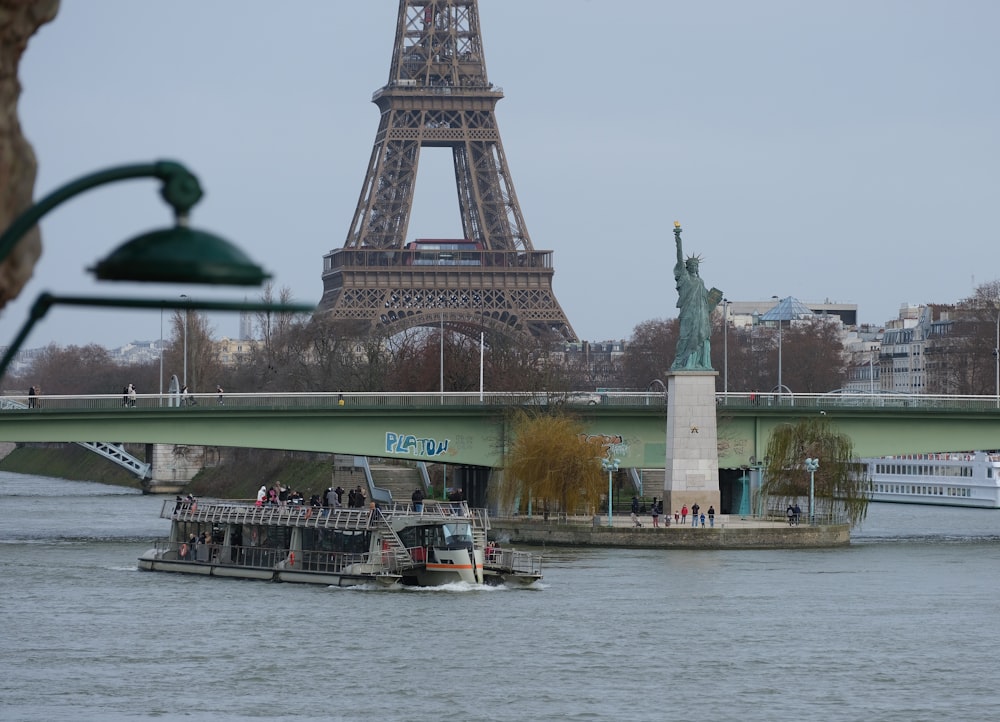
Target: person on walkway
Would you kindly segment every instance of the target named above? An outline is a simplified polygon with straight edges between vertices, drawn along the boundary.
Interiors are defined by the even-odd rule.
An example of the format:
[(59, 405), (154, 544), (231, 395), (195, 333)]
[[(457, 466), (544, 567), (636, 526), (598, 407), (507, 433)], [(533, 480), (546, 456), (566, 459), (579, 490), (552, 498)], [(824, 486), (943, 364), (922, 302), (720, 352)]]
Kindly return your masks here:
[(793, 507), (793, 513), (795, 527), (799, 525), (801, 516), (801, 510), (797, 502)]
[(694, 528), (698, 526), (700, 506), (696, 503), (691, 506), (692, 525)]
[(679, 511), (675, 509), (674, 512), (674, 521), (675, 525), (680, 523), (680, 513)]
[(685, 503), (685, 505), (683, 505), (680, 513), (681, 515), (681, 523), (686, 525), (686, 521), (688, 514), (688, 508)]
[(28, 408), (36, 408), (37, 402), (37, 392), (35, 386), (32, 385), (29, 389), (28, 396)]
[(136, 407), (136, 400), (137, 393), (136, 389), (132, 383), (129, 383), (127, 387), (128, 405), (131, 407)]
[(715, 512), (714, 505), (710, 505), (708, 512), (708, 519), (710, 527), (714, 527), (715, 516)]
[(793, 507), (790, 503), (786, 509), (786, 514), (788, 521), (789, 526), (794, 526), (794, 511)]
[(639, 501), (637, 497), (633, 495), (631, 503), (631, 513), (638, 516), (639, 510)]
[(224, 391), (222, 386), (217, 384), (218, 404), (222, 406), (224, 402), (223, 399)]
[(703, 512), (700, 516), (700, 520), (701, 528), (705, 528), (706, 524), (706, 518), (704, 513)]
[(422, 489), (418, 487), (414, 491), (411, 496), (411, 500), (413, 504), (414, 511), (418, 513), (422, 512), (423, 508), (424, 493)]
[(652, 523), (653, 528), (659, 528), (659, 515), (660, 513), (658, 503), (656, 497), (653, 497), (651, 509)]

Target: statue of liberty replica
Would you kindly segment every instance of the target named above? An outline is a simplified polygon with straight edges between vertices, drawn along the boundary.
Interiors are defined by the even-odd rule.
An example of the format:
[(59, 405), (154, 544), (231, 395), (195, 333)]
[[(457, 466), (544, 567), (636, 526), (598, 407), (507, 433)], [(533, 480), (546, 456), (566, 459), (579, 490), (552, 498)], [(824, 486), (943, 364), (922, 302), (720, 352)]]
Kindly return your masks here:
[(699, 274), (700, 259), (697, 255), (689, 257), (685, 260), (683, 254), (680, 223), (676, 221), (674, 230), (677, 259), (674, 271), (678, 300), (676, 305), (679, 310), (679, 335), (675, 358), (670, 370), (712, 370), (710, 349), (711, 315), (724, 294), (718, 289), (707, 290)]
[(711, 316), (722, 298), (722, 292), (716, 288), (707, 289), (699, 274), (700, 258), (695, 256), (684, 259), (680, 223), (675, 221), (676, 262), (674, 273), (678, 295), (679, 335), (675, 358), (667, 376), (667, 416), (665, 470), (663, 503), (665, 508), (679, 509), (682, 505), (721, 509), (721, 499), (719, 483), (716, 394), (717, 371), (713, 371), (710, 352)]

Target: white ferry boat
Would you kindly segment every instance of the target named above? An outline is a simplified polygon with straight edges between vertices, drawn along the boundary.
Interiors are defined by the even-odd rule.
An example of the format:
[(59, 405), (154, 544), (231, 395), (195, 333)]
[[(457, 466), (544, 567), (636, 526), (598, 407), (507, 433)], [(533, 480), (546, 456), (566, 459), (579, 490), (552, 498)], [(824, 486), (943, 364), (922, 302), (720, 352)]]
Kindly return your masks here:
[(1000, 453), (975, 451), (974, 452), (917, 454), (862, 459), (867, 465), (872, 485), (871, 501), (988, 508), (1000, 508)]
[(342, 586), (373, 584), (381, 586), (436, 586), (454, 582), (499, 585), (529, 585), (542, 578), (540, 557), (487, 543), (489, 522), (486, 510), (469, 508), (465, 502), (424, 502), (421, 512), (408, 504), (394, 504), (372, 509), (325, 508), (296, 505), (283, 506), (201, 499), (165, 501), (160, 517), (171, 520), (170, 536), (142, 555), (138, 561), (139, 569), (210, 576)]

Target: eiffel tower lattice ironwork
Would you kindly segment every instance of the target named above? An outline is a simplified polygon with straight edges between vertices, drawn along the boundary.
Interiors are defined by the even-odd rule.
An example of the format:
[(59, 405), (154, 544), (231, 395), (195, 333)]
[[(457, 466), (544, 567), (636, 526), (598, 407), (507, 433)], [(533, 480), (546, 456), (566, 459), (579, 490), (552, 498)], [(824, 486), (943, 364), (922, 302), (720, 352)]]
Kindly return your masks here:
[[(577, 337), (554, 295), (552, 251), (534, 250), (514, 191), (494, 112), (504, 92), (488, 81), (483, 52), (477, 0), (400, 0), (395, 40), (388, 84), (376, 91), (372, 99), (382, 114), (364, 184), (345, 245), (324, 255), (324, 293), (317, 312), (339, 320), (366, 323), (392, 334), (413, 327), (443, 324), (466, 333), (482, 329), (516, 335), (542, 337), (554, 334), (567, 341)], [(452, 150), (464, 239), (406, 240), (420, 153), (422, 147), (444, 147)]]

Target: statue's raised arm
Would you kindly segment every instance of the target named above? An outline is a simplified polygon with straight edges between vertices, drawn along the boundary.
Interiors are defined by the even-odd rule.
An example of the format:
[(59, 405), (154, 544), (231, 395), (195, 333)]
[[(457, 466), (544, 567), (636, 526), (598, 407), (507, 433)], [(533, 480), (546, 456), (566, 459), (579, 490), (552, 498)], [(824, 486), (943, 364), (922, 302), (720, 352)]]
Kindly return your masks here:
[(677, 307), (679, 311), (679, 334), (675, 358), (670, 371), (687, 370), (712, 370), (710, 350), (711, 314), (723, 295), (717, 289), (707, 290), (699, 274), (700, 259), (696, 256), (692, 256), (685, 260), (683, 254), (680, 223), (676, 221), (674, 229), (677, 257), (674, 273), (678, 296)]
[(683, 252), (681, 236), (681, 229), (679, 222), (675, 222), (675, 226), (674, 230), (676, 251), (677, 260), (676, 264), (676, 268), (684, 270), (685, 262), (683, 256)]

